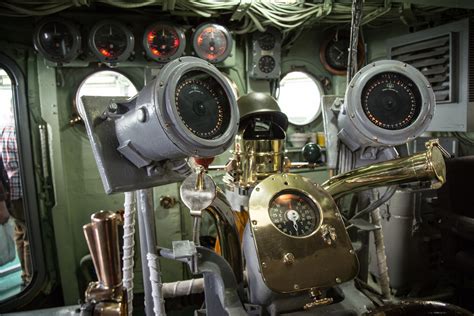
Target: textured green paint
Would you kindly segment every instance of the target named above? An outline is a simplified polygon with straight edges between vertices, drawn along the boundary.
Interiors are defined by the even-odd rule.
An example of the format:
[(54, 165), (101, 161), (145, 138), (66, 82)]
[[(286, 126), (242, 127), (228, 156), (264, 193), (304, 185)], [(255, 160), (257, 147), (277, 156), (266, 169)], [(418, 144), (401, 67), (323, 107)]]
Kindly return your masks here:
[(37, 65), (38, 69), (39, 95), (42, 116), (47, 124), (48, 130), (52, 169), (53, 184), (55, 188), (55, 205), (52, 209), (53, 223), (55, 230), (56, 244), (58, 257), (60, 258), (59, 263), (61, 282), (69, 286), (63, 286), (63, 293), (66, 304), (73, 304), (73, 298), (77, 299), (79, 292), (75, 275), (75, 269), (78, 263), (75, 259), (74, 246), (74, 239), (71, 233), (75, 226), (70, 215), (70, 205), (68, 197), (68, 183), (66, 177), (67, 169), (64, 163), (65, 160), (62, 147), (62, 135), (61, 131), (64, 124), (60, 119), (58, 111), (58, 100), (56, 90), (56, 82), (55, 69), (46, 67), (41, 58)]

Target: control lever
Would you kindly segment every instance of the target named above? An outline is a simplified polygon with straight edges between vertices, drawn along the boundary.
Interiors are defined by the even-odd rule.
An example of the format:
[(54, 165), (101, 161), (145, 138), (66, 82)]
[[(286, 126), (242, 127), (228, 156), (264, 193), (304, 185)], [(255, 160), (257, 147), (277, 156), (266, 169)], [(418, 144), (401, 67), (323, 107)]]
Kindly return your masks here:
[(215, 183), (210, 176), (206, 174), (205, 169), (202, 165), (198, 165), (192, 174), (187, 177), (183, 182), (180, 188), (180, 195), (183, 202), (190, 210), (191, 215), (193, 218), (193, 240), (196, 246), (200, 245), (199, 238), (200, 234), (201, 216), (202, 211), (211, 205), (216, 196), (216, 187)]

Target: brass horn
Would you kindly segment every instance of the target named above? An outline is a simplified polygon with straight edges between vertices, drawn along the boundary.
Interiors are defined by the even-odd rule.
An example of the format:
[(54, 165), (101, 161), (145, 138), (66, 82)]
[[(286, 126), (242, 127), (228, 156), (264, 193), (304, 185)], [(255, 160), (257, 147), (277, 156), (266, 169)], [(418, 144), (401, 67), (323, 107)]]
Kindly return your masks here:
[(439, 145), (438, 140), (431, 140), (426, 143), (426, 151), (406, 157), (378, 163), (355, 169), (346, 173), (335, 176), (323, 183), (322, 187), (332, 195), (335, 200), (347, 194), (361, 191), (372, 188), (416, 181), (431, 181), (431, 187), (436, 189), (442, 186), (446, 180), (446, 169), (443, 155), (447, 152)]
[(119, 219), (116, 213), (109, 211), (101, 211), (91, 215), (91, 223), (84, 225), (83, 230), (98, 278), (98, 282), (91, 282), (86, 291), (86, 301), (89, 305), (93, 305), (94, 315), (127, 315), (127, 302), (126, 291), (122, 285), (122, 280), (119, 247), (118, 230)]

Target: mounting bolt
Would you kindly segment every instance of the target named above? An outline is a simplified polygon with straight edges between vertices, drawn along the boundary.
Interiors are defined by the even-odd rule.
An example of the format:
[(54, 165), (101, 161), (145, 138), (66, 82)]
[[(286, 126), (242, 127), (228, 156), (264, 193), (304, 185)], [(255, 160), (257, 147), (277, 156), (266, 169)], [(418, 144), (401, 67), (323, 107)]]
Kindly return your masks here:
[(118, 105), (115, 103), (111, 103), (108, 107), (109, 111), (115, 113), (118, 109)]
[(146, 112), (144, 108), (141, 108), (137, 109), (136, 117), (139, 122), (145, 122), (147, 118)]
[(257, 221), (256, 220), (252, 220), (252, 224), (255, 225), (257, 225)]
[(295, 262), (295, 258), (294, 254), (290, 253), (286, 253), (283, 257), (283, 262), (288, 265), (290, 265), (294, 263)]
[(297, 290), (299, 289), (299, 285), (298, 284), (294, 284), (294, 289)]

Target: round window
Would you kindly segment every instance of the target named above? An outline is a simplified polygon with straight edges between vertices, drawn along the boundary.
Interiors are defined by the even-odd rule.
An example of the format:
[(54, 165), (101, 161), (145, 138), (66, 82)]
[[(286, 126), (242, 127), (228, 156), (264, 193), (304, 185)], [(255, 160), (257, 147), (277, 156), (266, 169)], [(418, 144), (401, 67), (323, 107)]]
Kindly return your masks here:
[(281, 111), (286, 114), (290, 123), (297, 125), (305, 125), (314, 121), (321, 114), (321, 100), (322, 90), (319, 83), (311, 76), (304, 72), (297, 71), (293, 71), (284, 76), (280, 83), (280, 88), (278, 100)]
[(92, 96), (113, 96), (118, 97), (122, 96), (127, 97), (131, 97), (137, 94), (137, 90), (133, 83), (124, 75), (115, 71), (110, 71), (99, 71), (87, 77), (81, 84), (76, 94), (76, 103), (81, 102), (81, 97), (85, 95)]

